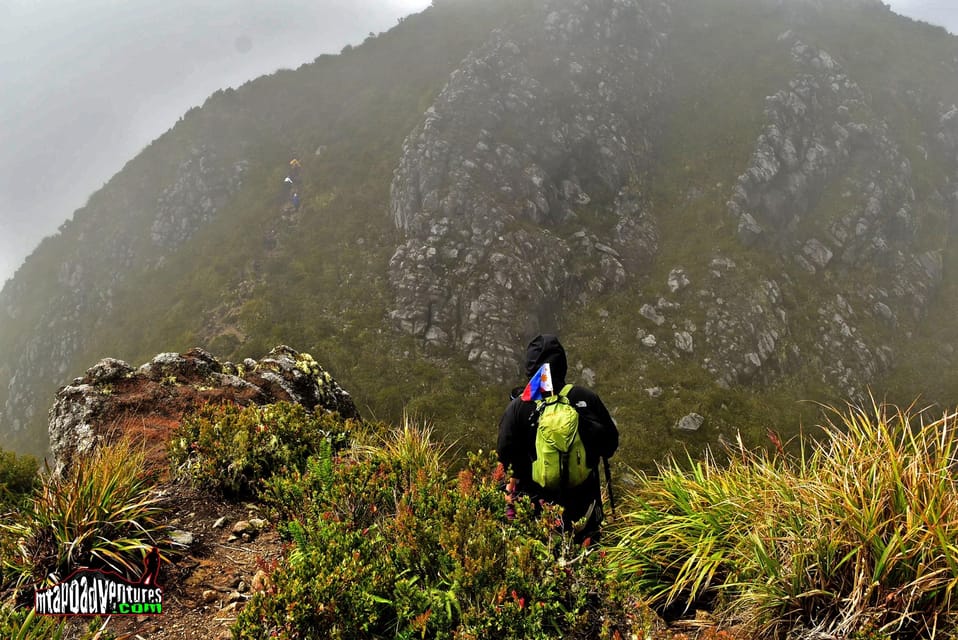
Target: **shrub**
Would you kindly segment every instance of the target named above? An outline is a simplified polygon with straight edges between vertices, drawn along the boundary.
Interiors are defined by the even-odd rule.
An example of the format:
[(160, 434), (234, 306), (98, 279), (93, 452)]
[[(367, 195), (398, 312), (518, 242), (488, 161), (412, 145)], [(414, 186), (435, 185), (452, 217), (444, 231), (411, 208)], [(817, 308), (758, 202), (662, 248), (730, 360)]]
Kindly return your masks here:
[(30, 583), (51, 584), (62, 579), (78, 567), (106, 568), (131, 578), (139, 578), (144, 556), (153, 546), (166, 547), (161, 521), (165, 510), (161, 499), (153, 494), (153, 476), (146, 471), (144, 452), (125, 439), (113, 445), (97, 449), (90, 458), (75, 464), (61, 477), (46, 474), (32, 499), (23, 509), (19, 522), (1, 525), (9, 534), (22, 540), (16, 553), (4, 558), (5, 570), (15, 576), (18, 588)]
[(881, 405), (868, 412), (855, 408), (826, 422), (823, 442), (804, 442), (804, 454), (789, 457), (781, 450), (772, 456), (736, 450), (725, 468), (710, 458), (684, 471), (673, 461), (660, 470), (659, 478), (644, 478), (632, 499), (613, 557), (618, 567), (657, 601), (685, 606), (710, 599), (721, 617), (743, 624), (766, 638), (788, 630), (790, 637), (929, 637), (945, 637), (956, 632), (952, 595), (958, 585), (958, 551), (953, 542), (958, 532), (958, 500), (953, 469), (957, 453), (955, 413), (925, 425), (908, 412)]
[(38, 461), (32, 456), (27, 455), (19, 456), (12, 452), (0, 449), (0, 510), (7, 508), (16, 508), (25, 498), (31, 494), (38, 481)]
[(466, 467), (451, 477), (441, 459), (443, 447), (429, 441), (429, 429), (407, 423), (389, 433), (379, 445), (356, 448), (336, 455), (328, 447), (302, 470), (271, 480), (265, 493), (286, 523), (282, 529), (292, 542), (287, 558), (273, 573), (269, 590), (252, 597), (233, 628), (234, 638), (611, 638), (647, 622), (614, 577), (607, 573), (603, 551), (574, 546), (570, 535), (557, 530), (558, 512), (548, 506), (538, 518), (528, 500), (518, 502), (515, 520), (507, 521), (505, 497), (493, 472), (494, 460), (488, 455), (472, 454)]
[(334, 414), (310, 414), (299, 404), (279, 403), (262, 407), (254, 406), (241, 408), (231, 404), (207, 405), (185, 419), (173, 433), (170, 448), (170, 458), (177, 474), (189, 477), (198, 485), (213, 488), (229, 494), (255, 494), (264, 482), (277, 472), (303, 468), (309, 455), (318, 451), (321, 443), (327, 442), (335, 448), (341, 448), (348, 442), (350, 431), (356, 427), (353, 421), (343, 422)]

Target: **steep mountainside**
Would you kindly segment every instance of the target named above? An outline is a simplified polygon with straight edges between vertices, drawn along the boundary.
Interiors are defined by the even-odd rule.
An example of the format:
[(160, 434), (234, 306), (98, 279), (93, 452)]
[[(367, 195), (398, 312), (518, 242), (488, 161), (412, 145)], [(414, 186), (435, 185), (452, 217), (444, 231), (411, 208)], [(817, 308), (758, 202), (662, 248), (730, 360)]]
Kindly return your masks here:
[[(760, 0), (446, 0), (360, 46), (213, 96), (140, 154), (33, 254), (0, 294), (0, 420), (6, 444), (38, 452), (54, 390), (104, 354), (135, 362), (151, 353), (198, 346), (235, 361), (282, 342), (302, 345), (353, 391), (360, 409), (385, 418), (406, 410), (434, 415), (443, 430), (490, 445), (506, 388), (520, 382), (518, 362), (525, 341), (539, 330), (561, 330), (576, 381), (596, 387), (622, 422), (626, 460), (646, 465), (664, 450), (716, 441), (740, 429), (757, 441), (769, 426), (790, 434), (810, 410), (795, 400), (864, 399), (870, 389), (901, 402), (924, 390), (928, 401), (953, 403), (958, 284), (952, 236), (958, 203), (958, 41), (943, 31), (896, 16), (876, 0), (831, 2)], [(291, 207), (283, 182), (290, 157), (303, 160), (299, 209)]]

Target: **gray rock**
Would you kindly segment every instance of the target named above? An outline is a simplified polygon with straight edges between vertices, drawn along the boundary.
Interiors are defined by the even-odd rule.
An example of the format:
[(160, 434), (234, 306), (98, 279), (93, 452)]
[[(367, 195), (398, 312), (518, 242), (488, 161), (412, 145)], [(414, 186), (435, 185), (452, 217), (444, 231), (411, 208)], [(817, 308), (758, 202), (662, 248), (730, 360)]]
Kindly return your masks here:
[(579, 375), (581, 381), (584, 386), (591, 387), (595, 385), (596, 375), (594, 371), (590, 368), (584, 368)]
[(704, 423), (705, 419), (703, 416), (693, 412), (682, 417), (675, 425), (675, 429), (682, 431), (694, 432), (699, 430)]
[(745, 246), (751, 246), (757, 243), (761, 237), (764, 231), (761, 225), (759, 225), (755, 218), (748, 213), (742, 213), (739, 218), (737, 233), (739, 239)]
[(124, 361), (112, 358), (105, 358), (86, 371), (86, 377), (90, 379), (93, 384), (102, 384), (109, 383), (122, 378), (133, 373), (132, 367)]
[(174, 530), (168, 535), (173, 544), (184, 547), (188, 547), (192, 545), (194, 540), (194, 535), (190, 532), (179, 530)]
[[(343, 418), (360, 419), (350, 395), (310, 356), (281, 344), (259, 361), (254, 363), (243, 377), (221, 373), (226, 367), (203, 349), (193, 349), (183, 354), (163, 352), (135, 371), (120, 360), (105, 359), (89, 369), (77, 384), (61, 388), (49, 413), (48, 430), (55, 474), (63, 473), (75, 459), (89, 455), (96, 446), (122, 435), (115, 428), (118, 414), (132, 423), (135, 416), (147, 423), (162, 415), (164, 424), (182, 419), (182, 414), (164, 415), (165, 410), (180, 411), (215, 399), (219, 401), (230, 399), (240, 404), (272, 404), (282, 400), (301, 404), (310, 411), (336, 412)], [(143, 401), (149, 397), (163, 398), (153, 403)], [(115, 382), (121, 379), (123, 392), (118, 391)]]
[(683, 269), (679, 268), (675, 268), (670, 271), (667, 282), (670, 291), (674, 293), (687, 287), (690, 283), (688, 278)]
[[(625, 284), (629, 272), (647, 266), (658, 248), (655, 227), (648, 206), (628, 189), (635, 165), (635, 150), (649, 148), (649, 123), (663, 83), (659, 60), (669, 13), (658, 5), (627, 1), (598, 5), (579, 2), (535, 5), (527, 19), (539, 27), (497, 30), (459, 65), (417, 127), (407, 136), (390, 190), (390, 211), (394, 224), (405, 236), (390, 260), (388, 276), (394, 299), (387, 315), (397, 328), (431, 345), (459, 349), (487, 372), (511, 378), (521, 345), (511, 338), (540, 323), (536, 310), (563, 298), (569, 307), (581, 307)], [(618, 221), (610, 238), (576, 233), (566, 239), (553, 233), (557, 223), (573, 221), (580, 206), (597, 204), (580, 186), (588, 182), (617, 195), (612, 211)], [(442, 259), (458, 249), (449, 244), (467, 233), (483, 253), (451, 261)], [(597, 91), (582, 91), (581, 77), (587, 77)], [(521, 131), (521, 144), (501, 131)], [(561, 160), (575, 157), (575, 165)], [(489, 83), (491, 69), (497, 81)]]
[(803, 253), (810, 263), (819, 269), (824, 269), (832, 259), (833, 255), (832, 251), (816, 239), (812, 238), (806, 242), (802, 249)]
[(665, 322), (665, 318), (650, 304), (646, 303), (640, 308), (639, 313), (640, 315), (654, 323), (655, 325), (660, 326)]
[(685, 331), (675, 333), (675, 345), (678, 350), (688, 353), (693, 353), (693, 338), (691, 334)]

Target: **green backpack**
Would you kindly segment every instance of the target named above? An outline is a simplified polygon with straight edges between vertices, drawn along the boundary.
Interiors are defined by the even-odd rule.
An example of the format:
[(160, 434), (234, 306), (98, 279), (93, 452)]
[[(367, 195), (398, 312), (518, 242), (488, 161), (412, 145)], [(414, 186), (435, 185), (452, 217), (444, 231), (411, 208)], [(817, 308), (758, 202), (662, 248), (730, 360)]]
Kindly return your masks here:
[(538, 419), (535, 443), (536, 457), (532, 466), (532, 480), (546, 489), (559, 490), (577, 486), (586, 480), (591, 472), (586, 461), (586, 451), (578, 430), (579, 416), (577, 411), (570, 403), (567, 396), (573, 385), (567, 384), (559, 393), (536, 401), (536, 409)]

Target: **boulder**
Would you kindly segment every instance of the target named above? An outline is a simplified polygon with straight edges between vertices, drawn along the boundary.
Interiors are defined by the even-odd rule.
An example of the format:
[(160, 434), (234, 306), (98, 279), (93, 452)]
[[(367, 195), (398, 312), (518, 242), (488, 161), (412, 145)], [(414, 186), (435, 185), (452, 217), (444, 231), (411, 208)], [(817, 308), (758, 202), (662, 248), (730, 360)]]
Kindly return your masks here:
[(703, 416), (693, 412), (684, 416), (676, 423), (675, 428), (677, 430), (693, 432), (698, 431), (704, 423), (705, 419)]
[(48, 429), (55, 473), (63, 472), (78, 456), (86, 456), (98, 445), (126, 433), (142, 439), (158, 467), (162, 468), (169, 434), (186, 414), (209, 402), (230, 402), (242, 406), (253, 404), (263, 405), (286, 401), (300, 404), (310, 411), (336, 412), (343, 418), (360, 419), (359, 414), (351, 397), (310, 355), (281, 344), (258, 361), (247, 360), (241, 365), (220, 361), (203, 349), (195, 348), (185, 353), (163, 353), (136, 369), (121, 360), (105, 358), (87, 370), (86, 375), (61, 388), (49, 413)]

